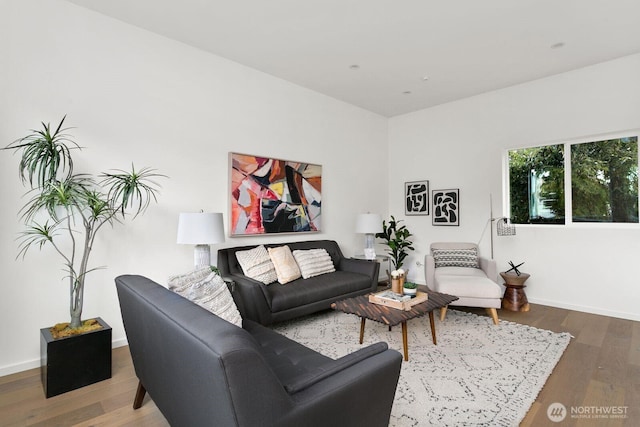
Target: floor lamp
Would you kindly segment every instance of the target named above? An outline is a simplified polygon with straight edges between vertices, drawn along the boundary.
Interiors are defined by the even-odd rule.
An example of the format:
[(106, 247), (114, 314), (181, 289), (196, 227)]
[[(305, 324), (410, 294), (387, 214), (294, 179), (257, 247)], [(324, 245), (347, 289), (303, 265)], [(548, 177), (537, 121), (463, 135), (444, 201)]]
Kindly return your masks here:
[[(490, 230), (490, 236), (491, 258), (492, 260), (494, 257), (494, 246), (493, 227), (493, 223), (496, 222), (496, 232), (497, 236), (512, 236), (516, 235), (516, 229), (508, 217), (494, 217), (493, 214), (492, 200), (492, 196), (490, 194), (490, 217), (488, 221), (491, 227)], [(486, 230), (486, 224), (482, 234), (478, 243), (479, 245), (483, 237)]]
[(516, 231), (515, 226), (511, 223), (509, 218), (505, 217), (501, 217), (497, 218), (492, 218), (491, 221), (492, 225), (491, 236), (491, 258), (493, 259), (494, 255), (493, 246), (493, 223), (495, 220), (497, 224), (496, 227), (496, 232), (497, 236), (511, 236), (516, 235)]

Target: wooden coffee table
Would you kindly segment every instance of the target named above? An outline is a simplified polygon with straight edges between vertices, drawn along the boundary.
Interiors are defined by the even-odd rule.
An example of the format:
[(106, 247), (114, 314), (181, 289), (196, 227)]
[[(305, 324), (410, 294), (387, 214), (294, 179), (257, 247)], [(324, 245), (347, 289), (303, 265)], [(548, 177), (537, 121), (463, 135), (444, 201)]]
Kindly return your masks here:
[(396, 309), (368, 302), (368, 295), (364, 295), (337, 301), (331, 305), (332, 308), (349, 314), (355, 314), (361, 318), (360, 337), (359, 341), (361, 345), (363, 341), (366, 319), (371, 320), (388, 325), (390, 327), (402, 324), (402, 332), (404, 356), (404, 360), (408, 362), (407, 321), (428, 314), (430, 322), (433, 344), (437, 345), (435, 324), (434, 323), (433, 310), (443, 307), (458, 299), (458, 297), (429, 290), (426, 286), (418, 286), (419, 290), (428, 293), (429, 299), (422, 303), (415, 305), (408, 311)]

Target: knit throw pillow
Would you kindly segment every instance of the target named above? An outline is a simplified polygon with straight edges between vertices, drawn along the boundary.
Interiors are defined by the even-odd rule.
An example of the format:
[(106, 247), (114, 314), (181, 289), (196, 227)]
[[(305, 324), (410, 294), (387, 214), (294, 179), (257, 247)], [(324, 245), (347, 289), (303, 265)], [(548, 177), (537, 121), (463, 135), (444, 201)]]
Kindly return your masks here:
[(183, 275), (178, 275), (170, 277), (168, 283), (169, 289), (188, 299), (213, 313), (219, 317), (237, 326), (242, 327), (242, 319), (227, 285), (221, 277), (207, 266)]
[(267, 250), (262, 244), (250, 250), (244, 251), (237, 251), (235, 254), (245, 276), (246, 276), (266, 284), (274, 283), (277, 279), (275, 268)]
[(289, 247), (285, 245), (280, 247), (268, 248), (269, 254), (274, 265), (279, 283), (285, 284), (301, 277), (301, 273)]
[(301, 272), (301, 274), (304, 279), (328, 273), (335, 272), (335, 268), (331, 259), (328, 253), (325, 249), (312, 249), (310, 250), (294, 250), (292, 253), (296, 261)]
[(458, 267), (479, 268), (478, 254), (476, 248), (470, 248), (468, 249), (433, 249), (432, 252), (436, 268), (441, 267)]

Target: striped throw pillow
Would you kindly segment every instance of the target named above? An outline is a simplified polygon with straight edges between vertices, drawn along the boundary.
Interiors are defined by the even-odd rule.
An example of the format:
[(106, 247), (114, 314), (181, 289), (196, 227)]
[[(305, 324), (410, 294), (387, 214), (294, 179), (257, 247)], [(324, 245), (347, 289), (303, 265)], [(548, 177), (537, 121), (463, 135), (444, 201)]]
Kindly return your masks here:
[(335, 268), (331, 259), (328, 253), (325, 249), (311, 249), (309, 250), (294, 250), (293, 255), (298, 265), (304, 279), (328, 273), (335, 272)]
[(479, 265), (477, 249), (473, 248), (467, 249), (433, 249), (432, 254), (434, 258), (436, 268), (441, 267), (458, 267), (479, 268)]

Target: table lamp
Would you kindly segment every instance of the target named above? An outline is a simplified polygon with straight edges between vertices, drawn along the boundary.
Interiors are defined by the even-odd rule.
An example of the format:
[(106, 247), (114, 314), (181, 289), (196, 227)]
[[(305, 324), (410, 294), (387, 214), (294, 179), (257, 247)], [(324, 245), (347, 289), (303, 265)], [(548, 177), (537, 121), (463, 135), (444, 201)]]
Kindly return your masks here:
[(365, 234), (364, 254), (366, 259), (372, 260), (376, 258), (375, 250), (374, 246), (375, 234), (383, 231), (382, 226), (382, 220), (380, 214), (365, 213), (367, 214), (358, 214), (356, 221), (356, 233)]
[(198, 213), (180, 213), (178, 226), (177, 239), (177, 244), (191, 244), (195, 245), (194, 254), (194, 262), (196, 267), (211, 266), (210, 248), (210, 244), (220, 243), (225, 241), (224, 234), (223, 218), (222, 213), (210, 213), (200, 212)]

